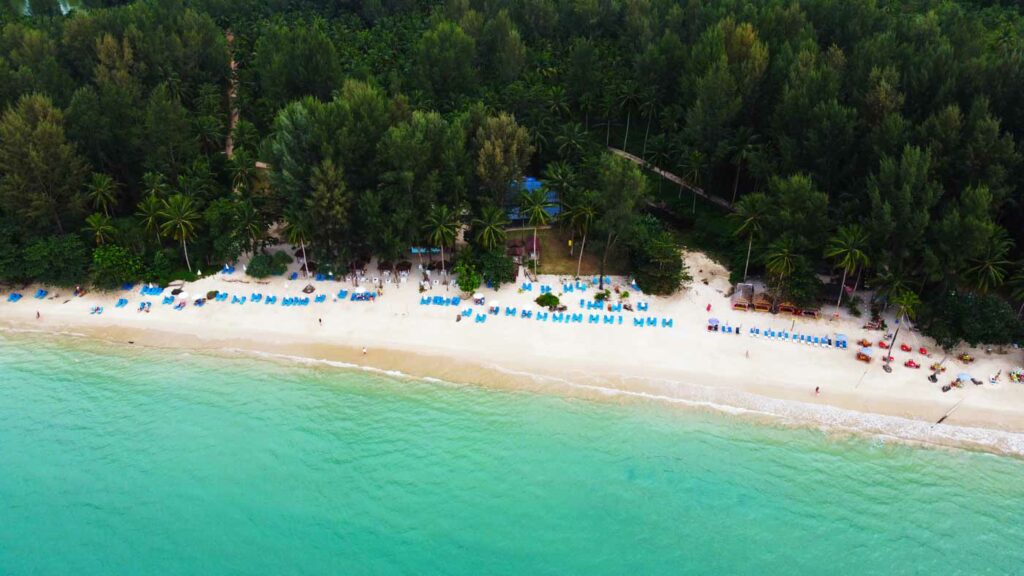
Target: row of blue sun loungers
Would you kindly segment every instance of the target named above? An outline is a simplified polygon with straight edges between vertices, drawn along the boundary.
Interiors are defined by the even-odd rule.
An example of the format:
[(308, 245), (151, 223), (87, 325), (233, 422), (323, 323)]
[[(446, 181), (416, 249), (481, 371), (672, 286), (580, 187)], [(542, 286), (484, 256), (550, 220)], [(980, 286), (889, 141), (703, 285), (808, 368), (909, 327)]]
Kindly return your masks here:
[(834, 346), (839, 349), (846, 349), (847, 343), (841, 340), (834, 343), (831, 337), (823, 337), (800, 334), (791, 334), (787, 331), (763, 330), (756, 328), (752, 328), (749, 332), (752, 337), (761, 337), (787, 342), (830, 348)]
[[(578, 324), (585, 323), (598, 325), (624, 325), (624, 317), (620, 315), (574, 313), (566, 312), (555, 312), (524, 310), (519, 310), (514, 307), (505, 307), (503, 311), (496, 307), (490, 307), (488, 313), (497, 316), (502, 314), (506, 317), (525, 319), (535, 319), (539, 321), (548, 321), (553, 323)], [(636, 317), (631, 320), (634, 327), (656, 327), (671, 328), (674, 324), (674, 320), (670, 318), (644, 317)], [(474, 312), (472, 308), (466, 308), (461, 313), (463, 317), (474, 317)], [(476, 314), (475, 322), (480, 323), (484, 322), (488, 314)]]
[(461, 302), (461, 298), (457, 297), (447, 298), (440, 296), (421, 296), (420, 301), (420, 306), (427, 306), (431, 305), (440, 306), (459, 306)]
[(43, 299), (48, 295), (48, 291), (47, 291), (43, 289), (38, 289), (34, 296), (35, 299)]
[(13, 293), (8, 296), (7, 301), (12, 303), (17, 302), (23, 297), (22, 294), (18, 293)]
[(290, 306), (308, 306), (311, 300), (307, 297), (303, 298), (295, 297), (287, 297), (282, 300), (282, 305), (287, 307)]
[(164, 288), (157, 286), (143, 286), (140, 290), (140, 295), (147, 296), (156, 296), (162, 294)]

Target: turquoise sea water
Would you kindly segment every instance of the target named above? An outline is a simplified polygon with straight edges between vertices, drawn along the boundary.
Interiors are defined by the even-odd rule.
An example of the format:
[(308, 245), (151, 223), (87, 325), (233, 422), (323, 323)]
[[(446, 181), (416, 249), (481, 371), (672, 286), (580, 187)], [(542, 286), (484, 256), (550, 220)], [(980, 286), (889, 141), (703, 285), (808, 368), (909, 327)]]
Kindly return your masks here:
[(142, 350), (120, 350), (101, 345), (0, 337), (0, 574), (973, 574), (1024, 574), (1024, 461), (957, 450), (918, 449), (861, 438), (831, 438), (818, 431), (785, 429), (647, 403), (604, 403), (394, 378), (367, 372)]

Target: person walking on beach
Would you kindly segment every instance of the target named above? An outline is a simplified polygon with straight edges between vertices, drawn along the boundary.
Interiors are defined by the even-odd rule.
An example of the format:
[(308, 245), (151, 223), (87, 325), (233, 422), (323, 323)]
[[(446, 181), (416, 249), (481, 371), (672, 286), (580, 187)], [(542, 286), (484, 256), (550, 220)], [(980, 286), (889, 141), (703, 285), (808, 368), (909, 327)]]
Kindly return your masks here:
[(815, 390), (815, 394), (816, 396), (820, 395), (820, 386), (816, 386)]
[(362, 349), (362, 354), (365, 356), (367, 353), (367, 349), (368, 348), (364, 347)]
[(37, 309), (36, 316), (37, 320), (41, 319), (41, 315), (39, 311)]
[(322, 318), (318, 318), (319, 325), (323, 326), (321, 325), (323, 324), (322, 322)]

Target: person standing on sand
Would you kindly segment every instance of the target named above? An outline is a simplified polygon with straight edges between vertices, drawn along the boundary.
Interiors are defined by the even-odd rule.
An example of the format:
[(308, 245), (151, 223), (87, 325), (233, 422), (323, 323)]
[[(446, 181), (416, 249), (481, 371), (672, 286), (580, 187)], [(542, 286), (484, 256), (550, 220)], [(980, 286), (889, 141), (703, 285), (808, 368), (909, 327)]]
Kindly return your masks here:
[(323, 322), (322, 324), (322, 318), (318, 318), (318, 321), (321, 326), (322, 326)]
[(36, 316), (37, 320), (39, 320), (41, 319), (41, 315), (39, 311), (37, 309)]
[(820, 386), (817, 386), (815, 389), (815, 394), (816, 396), (820, 395)]
[(362, 354), (365, 356), (367, 353), (367, 349), (368, 348), (364, 347), (362, 349)]

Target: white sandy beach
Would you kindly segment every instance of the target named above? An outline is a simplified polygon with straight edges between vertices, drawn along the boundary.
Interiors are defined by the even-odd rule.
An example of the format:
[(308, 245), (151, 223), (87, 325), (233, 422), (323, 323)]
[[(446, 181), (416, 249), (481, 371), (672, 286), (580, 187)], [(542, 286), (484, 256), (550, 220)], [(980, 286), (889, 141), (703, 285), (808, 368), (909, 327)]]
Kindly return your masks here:
[[(375, 302), (336, 301), (338, 290), (352, 289), (352, 283), (250, 279), (239, 270), (231, 275), (216, 274), (185, 286), (190, 302), (182, 311), (161, 303), (161, 296), (140, 296), (139, 290), (96, 293), (73, 299), (69, 290), (52, 290), (44, 301), (31, 298), (38, 286), (26, 287), (21, 302), (9, 303), (5, 291), (0, 299), (0, 324), (4, 329), (83, 334), (117, 343), (223, 351), (245, 351), (287, 357), (346, 362), (459, 382), (612, 398), (641, 396), (781, 418), (842, 429), (857, 429), (924, 442), (967, 444), (993, 450), (1024, 453), (1024, 384), (1010, 383), (1005, 373), (1024, 362), (1020, 349), (1001, 354), (972, 351), (978, 360), (966, 367), (950, 356), (938, 384), (927, 381), (928, 366), (946, 356), (917, 332), (900, 331), (891, 375), (883, 372), (880, 348), (871, 364), (856, 361), (857, 340), (863, 337), (877, 343), (885, 334), (862, 329), (863, 319), (809, 320), (787, 315), (732, 311), (725, 295), (729, 287), (724, 269), (697, 253), (686, 256), (695, 281), (687, 289), (668, 299), (633, 293), (631, 302), (648, 302), (648, 312), (622, 312), (622, 324), (588, 324), (579, 300), (590, 301), (595, 289), (563, 295), (570, 313), (583, 313), (584, 323), (564, 324), (520, 318), (520, 310), (541, 311), (533, 302), (543, 284), (560, 294), (560, 278), (542, 276), (530, 292), (520, 292), (520, 280), (497, 291), (481, 289), (489, 303), (500, 302), (502, 312), (478, 324), (474, 318), (487, 310), (473, 305), (473, 315), (456, 322), (456, 315), (473, 303), (452, 307), (421, 305), (415, 269), (405, 284), (390, 284)], [(750, 337), (747, 330), (756, 326), (822, 336), (846, 333), (851, 347), (843, 351)], [(190, 303), (212, 289), (247, 298), (254, 292), (278, 296), (278, 304), (210, 302), (200, 309)], [(304, 296), (301, 289), (311, 282), (327, 301), (300, 307), (282, 307), (282, 298)], [(944, 393), (939, 388), (964, 371), (985, 382)], [(707, 332), (709, 317), (743, 328), (743, 335)], [(423, 295), (458, 296), (458, 290), (441, 285)], [(633, 317), (657, 317), (657, 326), (634, 327)], [(136, 311), (141, 301), (153, 302), (151, 314)], [(902, 366), (911, 357), (924, 366), (919, 371)], [(987, 379), (1000, 369), (1004, 376), (993, 386)], [(932, 424), (955, 407), (942, 427)], [(915, 351), (922, 345), (932, 351), (929, 359)], [(913, 347), (912, 353), (898, 351), (901, 341)], [(518, 309), (515, 318), (504, 315), (506, 306)], [(89, 314), (93, 306), (104, 306), (103, 315)], [(130, 301), (124, 308), (113, 307), (120, 297)], [(672, 327), (662, 327), (662, 319), (671, 319)]]

